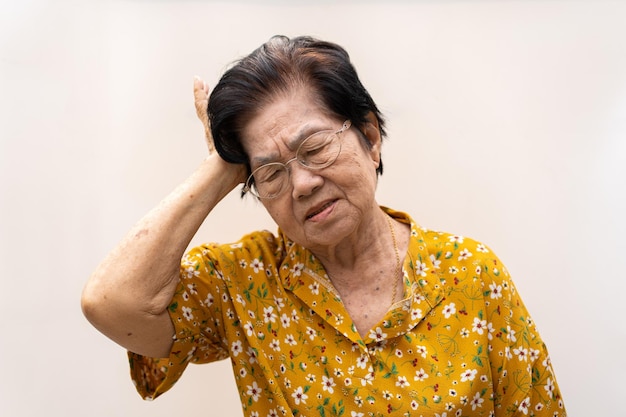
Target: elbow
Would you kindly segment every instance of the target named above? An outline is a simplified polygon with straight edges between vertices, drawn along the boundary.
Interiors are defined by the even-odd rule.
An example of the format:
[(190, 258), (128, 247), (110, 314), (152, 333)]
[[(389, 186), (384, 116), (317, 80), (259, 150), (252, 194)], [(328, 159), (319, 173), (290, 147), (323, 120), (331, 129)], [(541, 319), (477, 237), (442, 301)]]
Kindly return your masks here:
[(80, 301), (81, 309), (83, 314), (87, 320), (95, 326), (98, 321), (98, 314), (101, 313), (104, 308), (103, 301), (107, 298), (99, 293), (91, 287), (93, 286), (88, 283), (83, 290)]

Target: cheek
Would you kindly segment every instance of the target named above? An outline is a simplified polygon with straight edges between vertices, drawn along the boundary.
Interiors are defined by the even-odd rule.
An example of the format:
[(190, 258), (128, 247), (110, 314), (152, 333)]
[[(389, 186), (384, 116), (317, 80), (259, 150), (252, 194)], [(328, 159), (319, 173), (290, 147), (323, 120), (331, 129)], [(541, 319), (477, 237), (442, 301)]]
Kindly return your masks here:
[(273, 219), (276, 224), (283, 228), (288, 225), (288, 224), (293, 218), (293, 214), (290, 215), (289, 208), (289, 203), (284, 201), (274, 201), (266, 202), (266, 200), (262, 200), (264, 206), (269, 215)]
[(357, 187), (363, 187), (367, 184), (375, 184), (377, 179), (376, 166), (365, 151), (361, 151), (359, 152), (351, 152), (345, 155), (345, 159), (341, 161), (342, 171), (341, 169), (342, 182)]

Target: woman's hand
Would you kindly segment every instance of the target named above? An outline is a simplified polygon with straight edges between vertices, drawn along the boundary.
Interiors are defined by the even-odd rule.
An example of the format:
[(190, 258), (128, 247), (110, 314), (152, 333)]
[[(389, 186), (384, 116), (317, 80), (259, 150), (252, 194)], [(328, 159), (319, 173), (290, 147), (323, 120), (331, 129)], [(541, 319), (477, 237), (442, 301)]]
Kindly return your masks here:
[[(209, 122), (207, 109), (208, 105), (209, 89), (207, 83), (198, 76), (194, 76), (194, 81), (193, 89), (194, 97), (194, 104), (197, 116), (203, 125), (205, 137), (209, 152), (209, 155), (217, 154), (214, 144)], [(247, 178), (246, 166), (239, 164), (231, 164), (226, 162), (222, 159), (218, 158), (223, 165), (225, 170), (230, 173), (230, 177), (227, 175), (222, 178), (225, 180), (232, 177), (232, 187), (234, 187), (238, 184), (245, 182)]]
[(194, 99), (194, 103), (197, 115), (203, 125), (209, 153), (213, 153), (215, 149), (209, 123), (207, 110), (209, 89), (207, 83), (199, 77), (195, 75), (193, 89)]

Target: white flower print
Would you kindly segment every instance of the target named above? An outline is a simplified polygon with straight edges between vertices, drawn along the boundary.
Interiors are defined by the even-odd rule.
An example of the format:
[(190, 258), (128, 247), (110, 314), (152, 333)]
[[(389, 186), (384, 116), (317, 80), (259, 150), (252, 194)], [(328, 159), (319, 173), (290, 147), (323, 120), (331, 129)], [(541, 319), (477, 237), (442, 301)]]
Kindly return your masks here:
[(275, 351), (280, 351), (280, 343), (277, 339), (273, 339), (271, 343), (270, 341), (270, 347)]
[(366, 366), (368, 361), (369, 360), (367, 355), (366, 354), (362, 354), (357, 360), (357, 364), (356, 364), (358, 368), (365, 369)]
[(331, 395), (334, 391), (334, 388), (332, 388), (336, 385), (333, 378), (330, 378), (324, 375), (323, 377), (322, 375), (322, 386), (324, 391), (328, 391)]
[(399, 387), (404, 388), (410, 385), (406, 377), (402, 376), (398, 376), (397, 380), (395, 385)]
[(308, 397), (304, 392), (302, 387), (298, 387), (292, 394), (292, 396), (294, 399), (295, 404), (298, 405), (302, 402), (304, 404), (306, 403), (306, 399), (308, 399)]
[(410, 404), (411, 408), (414, 410), (415, 410), (419, 407), (419, 403), (417, 401), (413, 400), (412, 400)]
[(256, 258), (254, 259), (253, 259), (250, 265), (251, 268), (253, 268), (254, 272), (257, 273), (261, 270), (262, 271), (264, 267), (263, 261), (262, 263), (260, 260), (261, 259)]
[(462, 261), (469, 258), (469, 257), (473, 256), (471, 252), (467, 249), (465, 248), (459, 253), (458, 260), (458, 261)]
[(309, 337), (310, 340), (314, 340), (317, 334), (317, 333), (314, 328), (308, 327), (307, 328), (306, 333)]
[(516, 342), (517, 338), (516, 340), (515, 333), (516, 333), (514, 329), (513, 331), (509, 325), (507, 325), (507, 329), (506, 333), (507, 335), (507, 339), (512, 342)]
[(243, 350), (242, 346), (242, 342), (239, 340), (237, 340), (233, 342), (231, 346), (231, 352), (234, 357), (237, 357)]
[(273, 296), (274, 302), (278, 310), (281, 311), (279, 310), (285, 306), (285, 305), (282, 297), (278, 297), (275, 295)]
[(247, 353), (249, 357), (249, 358), (248, 362), (251, 364), (257, 363), (256, 352), (252, 347), (248, 347), (246, 354)]
[(243, 306), (247, 305), (245, 300), (242, 296), (241, 294), (237, 294), (236, 298), (235, 296), (235, 301)]
[(411, 319), (414, 320), (420, 319), (423, 317), (423, 313), (421, 309), (417, 308), (411, 310)]
[(527, 361), (528, 353), (527, 349), (522, 347), (523, 348), (515, 348), (514, 347), (513, 352), (518, 358), (518, 360), (523, 361)]
[(244, 329), (246, 332), (247, 336), (252, 336), (254, 333), (254, 327), (252, 323), (248, 322), (247, 321), (244, 325)]
[(426, 347), (424, 346), (417, 346), (416, 349), (416, 353), (421, 355), (422, 358), (426, 358), (428, 354), (428, 351)]
[(449, 241), (453, 243), (459, 243), (459, 244), (463, 243), (464, 239), (464, 237), (463, 236), (453, 235), (448, 237)]
[(190, 321), (194, 319), (194, 317), (192, 313), (192, 309), (188, 307), (184, 306), (182, 306), (182, 309), (183, 315), (187, 321)]
[(369, 336), (370, 338), (375, 340), (375, 341), (379, 342), (385, 339), (387, 335), (388, 334), (384, 333), (380, 327), (378, 327), (374, 330), (373, 328), (370, 332)]
[(298, 343), (297, 342), (292, 334), (287, 334), (285, 339), (284, 342), (289, 345), (294, 346)]
[(263, 312), (264, 310), (264, 319), (265, 323), (272, 322), (272, 323), (276, 321), (277, 315), (272, 311), (274, 310), (273, 306), (267, 306), (269, 307), (264, 307)]
[(366, 384), (372, 385), (374, 378), (374, 371), (372, 366), (371, 365), (368, 369), (368, 373), (361, 379), (361, 384), (364, 386), (368, 385)]
[(429, 375), (425, 372), (423, 368), (420, 368), (416, 373), (414, 377), (414, 380), (419, 381), (423, 381), (429, 377)]
[(308, 286), (308, 287), (311, 291), (312, 294), (316, 295), (320, 294), (319, 293), (320, 284), (316, 282), (315, 282)]
[(530, 348), (529, 351), (529, 360), (532, 362), (536, 361), (539, 358), (540, 352), (539, 350)]
[(472, 331), (478, 333), (479, 335), (483, 335), (484, 330), (487, 326), (487, 324), (486, 320), (482, 320), (478, 317), (475, 317), (473, 321)]
[(445, 306), (444, 305), (443, 312), (444, 316), (446, 319), (450, 318), (450, 316), (455, 314), (456, 312), (455, 303), (451, 303)]
[(197, 292), (197, 287), (195, 283), (190, 283), (192, 284), (188, 284), (187, 287), (189, 289), (189, 293), (193, 295), (195, 295), (199, 292)]
[(477, 246), (476, 250), (479, 252), (484, 253), (488, 253), (489, 251), (486, 247), (485, 245), (479, 243)]
[(207, 296), (203, 302), (207, 307), (211, 307), (214, 302), (214, 298), (212, 294), (210, 293), (208, 293)]
[(472, 407), (472, 410), (474, 410), (478, 407), (482, 407), (482, 404), (484, 401), (483, 397), (482, 399), (479, 392), (477, 392), (474, 396), (470, 403)]
[(200, 276), (200, 271), (196, 269), (194, 265), (188, 266), (190, 267), (185, 268), (185, 278), (189, 279)]
[(364, 417), (364, 413), (360, 413), (355, 411), (351, 411), (351, 413), (350, 417)]
[(509, 346), (506, 346), (504, 352), (505, 358), (509, 360), (513, 357)]
[(492, 332), (493, 334), (495, 331), (494, 327), (493, 329), (493, 324), (490, 322), (488, 322), (486, 327), (488, 332), (488, 340), (492, 340), (493, 338)]
[(427, 276), (426, 271), (429, 269), (424, 262), (416, 261), (415, 267), (415, 271), (417, 275), (424, 277)]
[(520, 404), (518, 408), (518, 411), (520, 411), (525, 415), (527, 415), (530, 407), (530, 398), (528, 397), (526, 397)]
[(252, 397), (252, 399), (256, 402), (258, 401), (261, 393), (261, 390), (256, 381), (253, 381), (252, 385), (247, 385), (247, 394)]
[(489, 285), (490, 291), (490, 298), (493, 299), (498, 299), (502, 297), (502, 286), (494, 282), (495, 283), (493, 283)]
[(477, 373), (477, 370), (475, 369), (467, 369), (461, 373), (461, 382), (472, 381), (474, 380)]
[(300, 276), (302, 271), (304, 268), (304, 264), (302, 263), (296, 263), (291, 270), (292, 275), (295, 277), (296, 277)]
[(299, 318), (298, 312), (294, 309), (293, 309), (291, 314), (291, 318), (293, 322), (298, 322)]
[(435, 269), (439, 269), (440, 268), (441, 260), (438, 260), (434, 254), (431, 254), (429, 257), (433, 265), (434, 270)]
[(280, 320), (283, 327), (284, 328), (288, 328), (290, 325), (291, 320), (289, 316), (287, 314), (283, 313), (281, 316)]
[(553, 392), (555, 388), (555, 386), (553, 381), (551, 378), (547, 378), (546, 383), (544, 386), (544, 388), (548, 394), (550, 398), (553, 398)]

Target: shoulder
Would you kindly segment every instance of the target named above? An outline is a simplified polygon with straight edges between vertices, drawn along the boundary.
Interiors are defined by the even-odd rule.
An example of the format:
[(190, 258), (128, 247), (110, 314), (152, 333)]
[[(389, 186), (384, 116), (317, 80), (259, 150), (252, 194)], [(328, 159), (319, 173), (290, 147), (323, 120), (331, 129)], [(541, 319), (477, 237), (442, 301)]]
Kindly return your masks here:
[(228, 269), (252, 267), (256, 269), (263, 269), (264, 265), (276, 265), (283, 257), (285, 250), (283, 239), (269, 231), (265, 230), (250, 233), (244, 236), (237, 241), (230, 243), (206, 243), (191, 248), (182, 259), (180, 268), (190, 271), (187, 273), (199, 273), (203, 268), (205, 272), (210, 272), (210, 270), (228, 268)]

